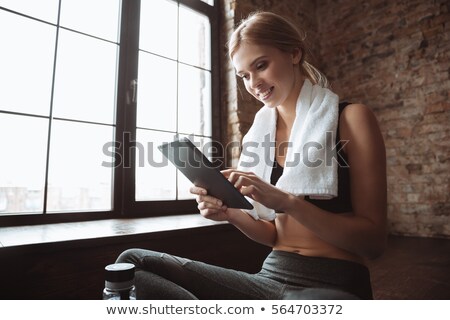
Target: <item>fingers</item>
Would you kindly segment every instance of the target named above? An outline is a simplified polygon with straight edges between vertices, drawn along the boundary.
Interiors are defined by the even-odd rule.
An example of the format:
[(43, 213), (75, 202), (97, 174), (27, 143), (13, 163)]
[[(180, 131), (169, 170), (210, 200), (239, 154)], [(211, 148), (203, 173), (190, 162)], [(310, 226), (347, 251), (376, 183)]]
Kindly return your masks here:
[(252, 172), (246, 172), (240, 171), (233, 169), (229, 169), (225, 170), (220, 171), (242, 194), (248, 196), (253, 197), (256, 192), (259, 192), (257, 187), (262, 181)]
[(223, 205), (221, 206), (218, 205), (217, 202), (204, 202), (206, 201), (198, 203), (198, 208), (202, 216), (208, 219), (216, 220), (220, 221), (222, 220), (226, 220), (225, 213), (226, 215), (227, 207)]
[(200, 211), (207, 210), (217, 212), (221, 212), (226, 210), (226, 206), (222, 205), (218, 205), (217, 203), (211, 202), (201, 202), (198, 204), (198, 208)]
[(254, 176), (256, 175), (252, 172), (249, 172), (239, 171), (235, 169), (225, 169), (227, 170), (222, 170), (221, 173), (227, 178), (238, 176), (241, 175)]
[(239, 176), (237, 176), (234, 182), (232, 182), (237, 189), (240, 190), (245, 187), (247, 187), (258, 184), (259, 182), (258, 180), (251, 176), (247, 176), (241, 175)]
[(249, 196), (253, 197), (255, 193), (259, 192), (258, 191), (257, 187), (253, 185), (249, 185), (251, 186), (241, 188), (240, 190), (241, 192), (244, 196)]
[(203, 188), (195, 186), (191, 186), (193, 187), (190, 187), (190, 191), (192, 194), (201, 195), (205, 195), (207, 194), (207, 190)]
[(221, 200), (207, 194), (207, 190), (200, 187), (193, 186), (189, 189), (191, 193), (197, 195), (196, 200), (198, 204), (198, 208), (203, 216), (207, 217), (218, 213), (222, 213), (228, 209)]
[(257, 180), (257, 176), (250, 172), (235, 171), (237, 170), (235, 170), (231, 169), (226, 171), (229, 171), (225, 173), (225, 175), (232, 184), (236, 184), (237, 181), (240, 181), (241, 177), (245, 177)]
[(210, 203), (219, 207), (220, 207), (223, 205), (222, 201), (214, 197), (207, 195), (198, 195), (196, 198), (197, 203)]
[(207, 195), (207, 190), (203, 188), (194, 186), (193, 185), (190, 189), (190, 192), (193, 194), (197, 195), (196, 198), (197, 203), (208, 202), (208, 203), (212, 203), (220, 207), (221, 206), (223, 205), (221, 200), (218, 199), (214, 197)]
[(231, 173), (235, 171), (234, 169), (228, 169), (224, 170), (221, 170), (221, 172), (227, 179)]

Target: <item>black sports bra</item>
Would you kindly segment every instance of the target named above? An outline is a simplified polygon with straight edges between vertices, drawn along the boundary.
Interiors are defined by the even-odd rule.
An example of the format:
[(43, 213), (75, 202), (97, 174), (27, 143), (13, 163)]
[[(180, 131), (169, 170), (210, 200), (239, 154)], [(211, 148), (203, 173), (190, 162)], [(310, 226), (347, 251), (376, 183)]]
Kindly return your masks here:
[[(336, 138), (336, 149), (337, 151), (341, 150), (337, 155), (338, 161), (338, 196), (329, 200), (324, 200), (310, 199), (309, 196), (305, 196), (305, 200), (324, 210), (336, 213), (343, 213), (352, 211), (350, 187), (350, 179), (348, 163), (346, 156), (340, 148), (341, 148), (339, 129), (339, 125), (338, 124)], [(283, 168), (275, 159), (273, 166), (271, 177), (271, 184), (275, 185), (283, 173)], [(339, 104), (339, 116), (343, 110), (349, 103), (343, 102)]]

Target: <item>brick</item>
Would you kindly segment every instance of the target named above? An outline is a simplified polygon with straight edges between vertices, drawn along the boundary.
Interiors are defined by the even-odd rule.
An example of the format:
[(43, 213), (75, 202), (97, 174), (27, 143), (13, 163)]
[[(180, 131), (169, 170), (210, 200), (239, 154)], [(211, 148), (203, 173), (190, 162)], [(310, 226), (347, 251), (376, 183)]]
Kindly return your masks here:
[(442, 113), (442, 112), (450, 110), (450, 102), (444, 101), (440, 101), (440, 102), (433, 104), (427, 106), (425, 112), (426, 113)]
[(446, 12), (434, 17), (431, 21), (431, 26), (435, 26), (442, 25), (445, 23), (448, 23), (450, 20), (450, 13)]
[(409, 193), (408, 195), (407, 193), (407, 198), (408, 202), (413, 203), (418, 203), (420, 198), (420, 194), (416, 193)]

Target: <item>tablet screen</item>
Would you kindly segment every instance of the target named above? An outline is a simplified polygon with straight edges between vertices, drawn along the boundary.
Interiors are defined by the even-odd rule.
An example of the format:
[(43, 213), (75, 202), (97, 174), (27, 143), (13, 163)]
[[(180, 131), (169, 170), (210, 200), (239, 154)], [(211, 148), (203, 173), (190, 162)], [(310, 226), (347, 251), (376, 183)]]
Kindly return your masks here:
[(228, 208), (254, 209), (250, 203), (222, 174), (192, 142), (187, 138), (182, 138), (179, 140), (163, 144), (157, 147), (163, 154), (167, 158), (196, 186), (205, 188), (210, 195), (221, 200)]

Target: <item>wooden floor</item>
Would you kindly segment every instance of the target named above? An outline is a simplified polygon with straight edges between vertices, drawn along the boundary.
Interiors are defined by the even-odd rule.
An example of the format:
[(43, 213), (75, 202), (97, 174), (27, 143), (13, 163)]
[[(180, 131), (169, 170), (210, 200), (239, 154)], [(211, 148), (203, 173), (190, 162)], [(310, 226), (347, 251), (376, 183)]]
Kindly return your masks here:
[(392, 236), (389, 239), (388, 247), (384, 255), (370, 263), (370, 268), (375, 299), (402, 299), (431, 300), (450, 299), (450, 239), (438, 239)]

